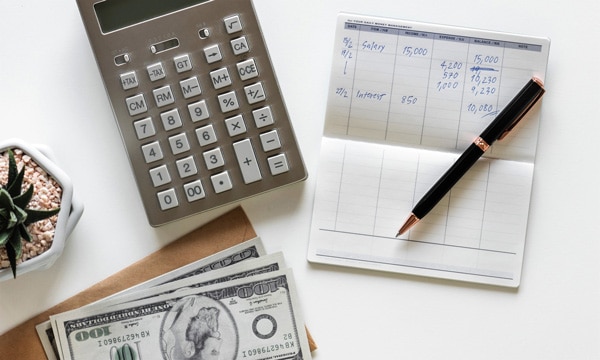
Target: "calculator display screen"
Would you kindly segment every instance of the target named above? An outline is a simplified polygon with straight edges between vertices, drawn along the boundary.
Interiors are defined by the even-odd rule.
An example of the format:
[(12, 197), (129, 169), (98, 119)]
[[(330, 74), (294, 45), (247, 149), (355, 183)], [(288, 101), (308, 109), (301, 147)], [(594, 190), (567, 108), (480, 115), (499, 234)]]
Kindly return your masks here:
[(103, 33), (107, 33), (157, 17), (166, 14), (188, 7), (198, 4), (206, 2), (211, 0), (107, 0), (93, 4), (101, 28)]

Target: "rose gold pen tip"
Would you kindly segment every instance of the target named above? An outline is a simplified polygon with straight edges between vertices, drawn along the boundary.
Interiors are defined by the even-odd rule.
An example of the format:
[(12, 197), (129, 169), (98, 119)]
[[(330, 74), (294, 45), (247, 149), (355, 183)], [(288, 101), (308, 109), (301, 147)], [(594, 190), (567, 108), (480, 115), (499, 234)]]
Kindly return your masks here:
[(419, 222), (420, 219), (415, 216), (415, 215), (411, 213), (405, 222), (401, 227), (396, 236), (397, 237), (398, 237), (406, 232), (412, 228), (415, 224)]

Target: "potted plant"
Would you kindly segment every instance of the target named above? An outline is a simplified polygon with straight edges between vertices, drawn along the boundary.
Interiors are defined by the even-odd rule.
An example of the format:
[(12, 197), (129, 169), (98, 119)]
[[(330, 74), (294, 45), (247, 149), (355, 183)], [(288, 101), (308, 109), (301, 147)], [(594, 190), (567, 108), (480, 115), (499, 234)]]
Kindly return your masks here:
[(41, 146), (32, 146), (20, 140), (14, 139), (0, 143), (0, 281), (16, 277), (17, 273), (21, 274), (34, 270), (44, 269), (53, 264), (64, 249), (65, 241), (78, 221), (83, 211), (83, 206), (73, 199), (73, 186), (71, 180), (55, 163), (49, 150)]

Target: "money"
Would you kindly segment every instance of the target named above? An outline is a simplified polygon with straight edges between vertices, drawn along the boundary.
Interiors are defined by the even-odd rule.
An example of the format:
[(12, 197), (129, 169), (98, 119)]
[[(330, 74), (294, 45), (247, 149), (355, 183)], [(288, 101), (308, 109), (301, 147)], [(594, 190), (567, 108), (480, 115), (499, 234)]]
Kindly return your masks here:
[(139, 360), (159, 359), (170, 360), (197, 359), (225, 360), (240, 359), (265, 360), (270, 359), (310, 359), (310, 351), (297, 298), (296, 289), (291, 270), (285, 269), (217, 284), (195, 288), (182, 289), (166, 294), (104, 308), (96, 306), (76, 310), (52, 317), (57, 325), (57, 334), (64, 349), (64, 360), (134, 359)]
[[(239, 263), (264, 256), (266, 252), (259, 236), (249, 240), (197, 261), (145, 282), (132, 287), (86, 306), (104, 302), (111, 298), (120, 296), (137, 291), (159, 285), (195, 276), (201, 274), (235, 265)], [(57, 340), (53, 332), (51, 321), (47, 321), (36, 326), (36, 330), (42, 344), (48, 360), (57, 360), (61, 358)]]

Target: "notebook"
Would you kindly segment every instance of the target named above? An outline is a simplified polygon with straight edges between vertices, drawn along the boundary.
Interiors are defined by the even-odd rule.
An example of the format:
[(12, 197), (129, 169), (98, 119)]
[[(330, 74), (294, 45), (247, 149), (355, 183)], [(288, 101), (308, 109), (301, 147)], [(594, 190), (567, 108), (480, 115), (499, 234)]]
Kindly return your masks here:
[(408, 233), (396, 238), (398, 229), (421, 197), (516, 94), (533, 75), (544, 81), (547, 65), (550, 40), (545, 38), (343, 13), (338, 16), (324, 131), (322, 140), (308, 254), (309, 262), (362, 268), (518, 288), (520, 283), (534, 170), (541, 103), (536, 105), (506, 138), (495, 143), (434, 209)]

